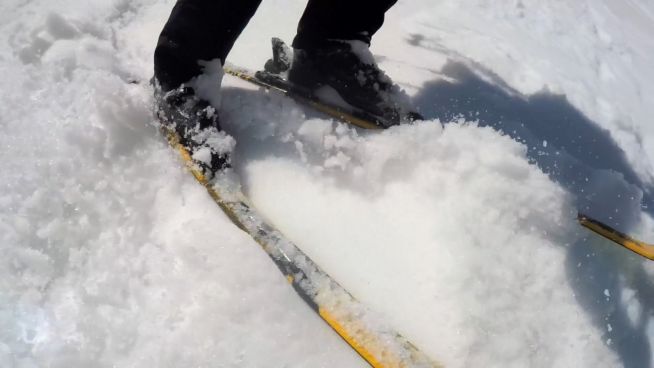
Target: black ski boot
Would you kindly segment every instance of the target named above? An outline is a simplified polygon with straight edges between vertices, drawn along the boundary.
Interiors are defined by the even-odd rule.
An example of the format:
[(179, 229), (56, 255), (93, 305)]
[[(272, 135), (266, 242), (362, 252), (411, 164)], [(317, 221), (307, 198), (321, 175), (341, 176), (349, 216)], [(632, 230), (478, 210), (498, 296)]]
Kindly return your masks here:
[(199, 165), (205, 175), (209, 178), (213, 177), (215, 173), (230, 166), (230, 155), (233, 144), (233, 139), (224, 133), (220, 128), (218, 112), (206, 101), (196, 96), (194, 89), (183, 85), (178, 88), (166, 92), (162, 90), (159, 84), (153, 79), (155, 102), (155, 113), (161, 123), (177, 132), (181, 144), (187, 148), (195, 163)]
[[(316, 49), (294, 49), (292, 62), (287, 77), (290, 82), (314, 91), (324, 86), (332, 87), (348, 105), (380, 117), (392, 125), (398, 124), (403, 121), (422, 120), (419, 114), (412, 111), (408, 96), (377, 66), (366, 44), (360, 41), (340, 42), (335, 41), (330, 46)], [(285, 56), (285, 51), (280, 53)], [(275, 47), (273, 41), (273, 52)], [(277, 47), (282, 50), (281, 46)]]

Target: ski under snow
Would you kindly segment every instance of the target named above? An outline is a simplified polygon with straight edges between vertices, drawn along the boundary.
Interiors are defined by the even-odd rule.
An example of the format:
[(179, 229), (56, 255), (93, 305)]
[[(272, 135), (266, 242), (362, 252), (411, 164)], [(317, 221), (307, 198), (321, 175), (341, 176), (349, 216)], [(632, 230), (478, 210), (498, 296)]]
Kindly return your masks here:
[(391, 328), (385, 325), (360, 303), (346, 290), (327, 274), (300, 249), (260, 216), (242, 192), (237, 178), (227, 169), (217, 173), (212, 179), (208, 179), (194, 162), (187, 148), (180, 143), (180, 139), (176, 131), (161, 124), (161, 128), (171, 147), (177, 151), (188, 169), (200, 184), (204, 186), (211, 197), (234, 224), (252, 237), (268, 255), (305, 303), (327, 323), (338, 335), (368, 363), (374, 368), (410, 367), (425, 368), (442, 366), (421, 352), (410, 342)]
[[(266, 89), (279, 92), (296, 101), (338, 120), (362, 129), (384, 129), (392, 124), (379, 117), (364, 111), (347, 109), (342, 106), (335, 105), (321, 100), (316, 96), (296, 87), (281, 76), (273, 74), (267, 71), (254, 71), (228, 64), (223, 70), (228, 74)], [(654, 244), (650, 244), (622, 232), (598, 220), (579, 212), (577, 218), (580, 225), (609, 240), (637, 254), (650, 260), (654, 260)]]

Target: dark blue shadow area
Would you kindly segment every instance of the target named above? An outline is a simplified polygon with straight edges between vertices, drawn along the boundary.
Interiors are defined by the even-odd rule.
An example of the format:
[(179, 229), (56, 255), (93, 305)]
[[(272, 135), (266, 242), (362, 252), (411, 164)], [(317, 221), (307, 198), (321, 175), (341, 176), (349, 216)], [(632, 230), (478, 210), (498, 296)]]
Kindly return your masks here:
[(427, 83), (415, 99), (415, 103), (426, 118), (438, 118), (445, 122), (463, 118), (468, 121), (477, 121), (480, 126), (490, 126), (525, 144), (528, 150), (528, 157), (553, 179), (561, 184), (577, 197), (577, 209), (626, 232), (638, 222), (641, 210), (654, 214), (653, 188), (647, 187), (631, 167), (624, 152), (611, 137), (609, 132), (591, 121), (567, 101), (565, 96), (543, 92), (528, 96), (524, 96), (502, 84), (490, 83), (488, 78), (483, 78), (464, 63), (449, 61), (440, 72), (448, 78)]
[(590, 237), (569, 246), (566, 259), (566, 273), (570, 284), (575, 292), (576, 299), (593, 321), (599, 331), (603, 331), (603, 339), (618, 355), (624, 367), (630, 368), (651, 367), (652, 357), (648, 327), (649, 320), (654, 316), (654, 284), (643, 268), (642, 263), (637, 257), (625, 256), (625, 250), (614, 246), (603, 240), (598, 241), (595, 237)]
[[(499, 77), (468, 62), (450, 60), (440, 72), (445, 78), (426, 83), (414, 100), (421, 113), (428, 119), (438, 118), (443, 122), (455, 122), (460, 118), (494, 128), (525, 144), (529, 160), (535, 164), (574, 195), (577, 208), (581, 211), (626, 232), (638, 223), (642, 210), (654, 215), (653, 188), (646, 186), (630, 165), (623, 150), (613, 140), (609, 132), (590, 120), (568, 102), (565, 96), (544, 92), (525, 96), (510, 88)], [(589, 234), (586, 238), (566, 247), (566, 272), (578, 301), (603, 334), (603, 339), (617, 353), (625, 367), (648, 367), (653, 359), (647, 329), (648, 319), (654, 317), (654, 282), (644, 270), (641, 258), (594, 235)]]

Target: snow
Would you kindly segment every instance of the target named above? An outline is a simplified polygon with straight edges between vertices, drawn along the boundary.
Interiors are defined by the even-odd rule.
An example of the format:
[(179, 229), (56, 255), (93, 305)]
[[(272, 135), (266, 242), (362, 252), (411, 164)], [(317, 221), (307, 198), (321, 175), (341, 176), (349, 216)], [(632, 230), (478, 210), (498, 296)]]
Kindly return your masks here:
[[(392, 9), (372, 48), (381, 67), (410, 94), (429, 121), (378, 132), (359, 131), (329, 120), (274, 93), (266, 93), (230, 77), (224, 77), (221, 97), (210, 89), (223, 75), (213, 63), (201, 83), (220, 108), (222, 123), (236, 141), (234, 164), (245, 190), (261, 213), (356, 297), (426, 353), (446, 366), (654, 367), (654, 265), (587, 232), (573, 222), (578, 208), (651, 241), (654, 237), (654, 158), (653, 91), (654, 4), (645, 0), (549, 1), (522, 0), (506, 2), (405, 0)], [(366, 366), (296, 295), (256, 243), (231, 224), (188, 173), (153, 125), (149, 81), (156, 38), (174, 2), (169, 0), (35, 1), (7, 0), (0, 4), (0, 71), (4, 78), (0, 105), (0, 367), (277, 366)], [(269, 38), (276, 35), (290, 42), (305, 2), (297, 0), (265, 1), (232, 51), (229, 62), (258, 69), (269, 55)], [(224, 150), (234, 142), (222, 140), (214, 148)]]
[(203, 74), (195, 78), (190, 85), (197, 91), (198, 96), (210, 102), (215, 108), (219, 108), (221, 105), (221, 93), (215, 93), (217, 87), (221, 85), (224, 72), (219, 59), (206, 62), (199, 62), (203, 67)]

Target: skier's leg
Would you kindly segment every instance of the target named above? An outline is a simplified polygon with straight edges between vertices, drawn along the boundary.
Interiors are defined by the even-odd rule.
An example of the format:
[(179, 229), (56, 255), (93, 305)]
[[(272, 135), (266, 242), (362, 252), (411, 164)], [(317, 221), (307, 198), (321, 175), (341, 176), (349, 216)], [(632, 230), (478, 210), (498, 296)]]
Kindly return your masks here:
[(300, 49), (314, 48), (329, 42), (329, 40), (360, 40), (370, 45), (372, 35), (383, 25), (385, 12), (398, 0), (309, 0), (308, 4), (298, 26), (298, 31), (292, 47)]
[[(209, 178), (214, 173), (230, 165), (230, 149), (217, 149), (211, 142), (216, 137), (228, 139), (221, 130), (219, 122), (219, 115), (211, 104), (197, 95), (193, 87), (183, 84), (203, 72), (198, 62), (219, 59), (223, 64), (236, 39), (256, 10), (262, 0), (178, 0), (159, 38), (154, 57), (155, 81), (155, 112), (161, 123), (177, 132), (181, 144), (185, 146), (195, 161)], [(203, 152), (202, 159), (195, 159), (195, 152)], [(218, 81), (215, 88), (219, 88)]]
[(170, 16), (160, 35), (154, 57), (155, 77), (165, 91), (175, 88), (202, 72), (197, 60), (207, 60), (220, 59), (223, 64), (236, 39), (247, 24), (262, 0), (178, 0), (172, 11)]

